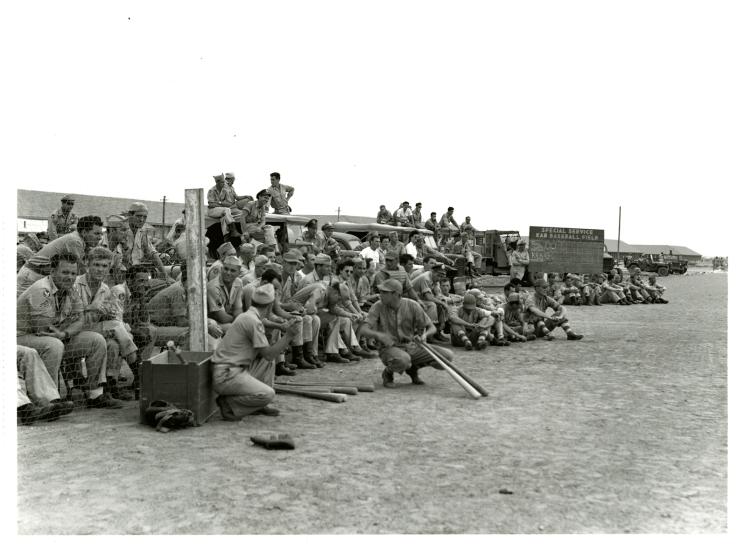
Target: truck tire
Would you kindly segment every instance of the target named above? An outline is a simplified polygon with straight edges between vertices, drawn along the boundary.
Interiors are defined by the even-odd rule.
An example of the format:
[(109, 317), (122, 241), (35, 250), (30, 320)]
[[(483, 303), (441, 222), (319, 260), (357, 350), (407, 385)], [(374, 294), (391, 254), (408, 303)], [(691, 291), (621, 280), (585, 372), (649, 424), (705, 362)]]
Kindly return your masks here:
[(663, 266), (658, 268), (657, 272), (659, 276), (664, 277), (668, 275), (669, 273), (669, 271), (667, 267), (666, 267)]

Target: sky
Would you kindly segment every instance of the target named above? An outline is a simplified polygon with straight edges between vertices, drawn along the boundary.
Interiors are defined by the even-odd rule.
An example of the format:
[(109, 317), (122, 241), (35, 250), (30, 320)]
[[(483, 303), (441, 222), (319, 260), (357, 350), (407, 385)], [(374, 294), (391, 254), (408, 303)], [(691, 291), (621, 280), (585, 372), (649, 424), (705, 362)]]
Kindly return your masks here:
[(295, 213), (375, 215), (380, 203), (393, 210), (400, 201), (423, 202), (425, 214), (453, 206), (458, 221), (469, 215), (478, 229), (516, 229), (525, 235), (530, 225), (605, 229), (607, 238), (618, 238), (618, 206), (622, 207), (621, 239), (627, 243), (685, 245), (706, 256), (730, 254), (731, 213), (741, 199), (737, 190), (749, 182), (749, 37), (741, 2), (652, 2), (323, 2), (18, 2), (4, 20), (13, 85), (9, 86), (11, 138), (5, 147), (14, 188), (181, 201), (186, 188), (211, 188), (214, 174), (234, 170), (241, 194), (253, 194), (268, 184), (268, 173), (277, 170), (296, 191), (291, 204)]

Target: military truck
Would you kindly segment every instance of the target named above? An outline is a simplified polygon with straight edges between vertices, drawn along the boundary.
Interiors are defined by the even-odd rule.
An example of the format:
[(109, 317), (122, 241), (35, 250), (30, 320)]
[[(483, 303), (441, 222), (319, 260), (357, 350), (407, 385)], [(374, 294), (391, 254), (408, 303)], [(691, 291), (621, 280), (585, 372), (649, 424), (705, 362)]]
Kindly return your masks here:
[(688, 268), (688, 261), (683, 259), (679, 255), (667, 254), (661, 254), (662, 260), (668, 264), (669, 270), (671, 274), (675, 273), (682, 274), (686, 273)]
[(650, 272), (655, 272), (660, 276), (668, 276), (671, 272), (670, 264), (663, 260), (660, 255), (646, 254), (638, 256), (630, 256), (625, 258), (624, 264), (630, 269), (637, 266), (641, 271)]

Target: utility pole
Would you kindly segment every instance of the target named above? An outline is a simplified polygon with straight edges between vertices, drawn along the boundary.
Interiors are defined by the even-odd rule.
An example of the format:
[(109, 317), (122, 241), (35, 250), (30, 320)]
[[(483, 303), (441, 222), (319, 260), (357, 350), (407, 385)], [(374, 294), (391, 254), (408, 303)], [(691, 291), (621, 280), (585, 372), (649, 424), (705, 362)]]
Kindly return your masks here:
[(338, 207), (337, 210), (337, 221), (339, 221), (340, 217), (340, 207)]
[(617, 259), (620, 264), (620, 246), (621, 224), (621, 208), (619, 205), (619, 212), (618, 231), (617, 252)]
[(166, 196), (163, 196), (163, 200), (162, 219), (162, 230), (161, 232), (162, 234), (161, 237), (163, 241), (165, 237), (165, 220), (166, 200)]

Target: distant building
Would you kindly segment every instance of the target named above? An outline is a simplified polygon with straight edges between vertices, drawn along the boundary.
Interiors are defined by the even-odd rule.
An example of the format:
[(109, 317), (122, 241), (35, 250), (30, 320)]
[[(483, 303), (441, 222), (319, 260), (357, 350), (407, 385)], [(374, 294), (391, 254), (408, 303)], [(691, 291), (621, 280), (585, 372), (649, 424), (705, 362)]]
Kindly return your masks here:
[[(687, 247), (679, 245), (659, 245), (629, 244), (621, 240), (620, 243), (620, 253), (621, 257), (628, 255), (655, 254), (665, 254), (681, 256), (685, 260), (691, 265), (701, 261), (703, 255)], [(609, 253), (615, 257), (618, 250), (618, 240), (605, 239), (605, 243), (608, 249)]]

